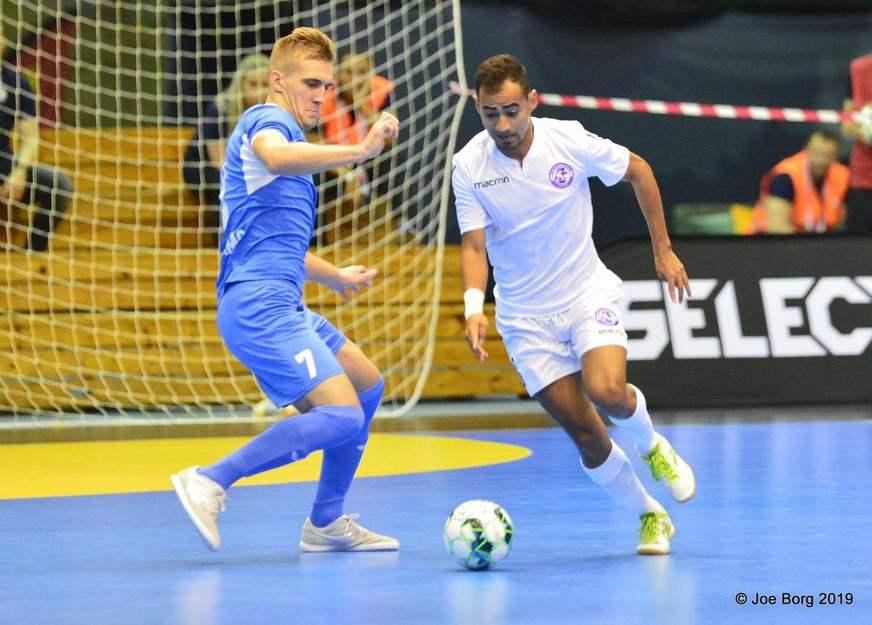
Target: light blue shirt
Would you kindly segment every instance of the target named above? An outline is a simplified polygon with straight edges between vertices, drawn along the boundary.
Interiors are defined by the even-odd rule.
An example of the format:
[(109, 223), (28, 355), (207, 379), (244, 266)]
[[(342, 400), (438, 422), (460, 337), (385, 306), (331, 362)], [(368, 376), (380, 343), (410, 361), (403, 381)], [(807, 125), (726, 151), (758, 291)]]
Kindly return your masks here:
[(271, 279), (288, 280), (293, 286), (296, 301), (301, 301), (305, 276), (305, 257), (313, 234), (318, 196), (312, 175), (278, 175), (271, 173), (253, 151), (251, 144), (257, 133), (265, 130), (278, 131), (290, 141), (306, 141), (304, 133), (292, 115), (276, 105), (264, 104), (250, 108), (242, 114), (228, 142), (225, 161), (221, 171), (221, 211), (222, 223), (220, 272), (216, 284), (219, 298), (228, 284), (236, 282)]

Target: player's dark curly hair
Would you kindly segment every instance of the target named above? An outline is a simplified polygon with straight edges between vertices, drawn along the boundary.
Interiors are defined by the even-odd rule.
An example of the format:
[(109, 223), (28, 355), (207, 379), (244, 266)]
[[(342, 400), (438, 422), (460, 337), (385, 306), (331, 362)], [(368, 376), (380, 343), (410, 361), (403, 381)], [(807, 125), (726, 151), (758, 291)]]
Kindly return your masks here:
[(507, 79), (519, 85), (526, 96), (530, 91), (528, 74), (525, 66), (514, 56), (507, 54), (502, 54), (488, 58), (479, 65), (475, 77), (477, 95), (483, 90), (489, 92), (497, 91)]

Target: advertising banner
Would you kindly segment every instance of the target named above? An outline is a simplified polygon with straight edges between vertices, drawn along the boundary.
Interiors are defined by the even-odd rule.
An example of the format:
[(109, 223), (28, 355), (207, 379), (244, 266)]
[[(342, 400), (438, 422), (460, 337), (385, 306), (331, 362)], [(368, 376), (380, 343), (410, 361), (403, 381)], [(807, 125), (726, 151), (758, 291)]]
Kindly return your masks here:
[(624, 280), (623, 320), (630, 339), (628, 380), (641, 386), (652, 405), (687, 407), (805, 403), (872, 403), (872, 238), (859, 236), (825, 236), (743, 237), (675, 237), (672, 244), (690, 275), (693, 297), (678, 305), (670, 302), (666, 285), (656, 279), (649, 240), (623, 241), (600, 251), (601, 259)]

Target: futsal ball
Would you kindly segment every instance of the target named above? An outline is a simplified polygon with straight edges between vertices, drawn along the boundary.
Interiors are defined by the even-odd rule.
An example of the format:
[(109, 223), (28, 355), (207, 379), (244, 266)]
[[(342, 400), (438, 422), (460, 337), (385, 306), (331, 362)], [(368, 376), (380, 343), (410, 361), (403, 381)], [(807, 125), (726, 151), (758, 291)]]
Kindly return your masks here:
[(470, 500), (459, 505), (448, 518), (444, 526), (444, 542), (449, 555), (460, 564), (471, 570), (483, 570), (506, 558), (510, 551), (513, 539), (513, 523), (508, 513), (496, 503), (484, 500)]

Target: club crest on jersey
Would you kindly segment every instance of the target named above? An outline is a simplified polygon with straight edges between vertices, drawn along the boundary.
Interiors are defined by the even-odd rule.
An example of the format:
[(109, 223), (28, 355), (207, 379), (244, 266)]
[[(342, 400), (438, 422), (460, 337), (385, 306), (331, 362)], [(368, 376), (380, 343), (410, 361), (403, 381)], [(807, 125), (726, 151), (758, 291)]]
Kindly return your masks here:
[(595, 313), (595, 318), (597, 322), (603, 325), (616, 326), (619, 321), (618, 315), (612, 310), (608, 308), (599, 308)]
[(551, 184), (560, 189), (568, 187), (572, 182), (574, 178), (574, 172), (571, 166), (565, 163), (561, 162), (554, 165), (549, 172), (549, 177)]

